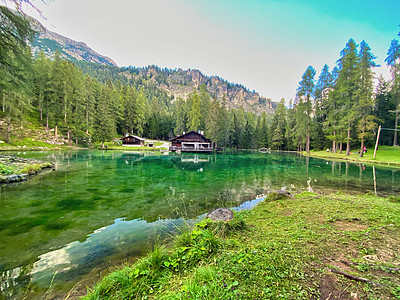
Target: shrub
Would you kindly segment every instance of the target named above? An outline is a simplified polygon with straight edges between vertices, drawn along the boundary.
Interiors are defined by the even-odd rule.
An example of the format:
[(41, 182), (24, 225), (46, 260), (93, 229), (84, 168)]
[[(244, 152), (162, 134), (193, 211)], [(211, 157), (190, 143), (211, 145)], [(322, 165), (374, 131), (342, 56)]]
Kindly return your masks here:
[(5, 164), (0, 164), (0, 174), (5, 175), (9, 175), (13, 173), (13, 169), (9, 166), (3, 165)]

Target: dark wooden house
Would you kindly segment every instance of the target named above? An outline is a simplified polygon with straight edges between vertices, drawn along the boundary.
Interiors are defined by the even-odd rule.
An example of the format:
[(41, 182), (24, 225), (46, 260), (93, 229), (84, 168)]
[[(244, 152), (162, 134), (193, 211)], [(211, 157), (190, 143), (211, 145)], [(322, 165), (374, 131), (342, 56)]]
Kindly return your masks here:
[(171, 139), (171, 144), (170, 151), (195, 152), (212, 152), (213, 146), (211, 140), (207, 139), (204, 135), (195, 131), (191, 131), (189, 132)]
[(137, 136), (131, 135), (129, 135), (121, 139), (122, 141), (122, 145), (128, 145), (126, 146), (133, 145), (137, 145), (144, 146), (145, 142), (145, 139), (141, 138)]

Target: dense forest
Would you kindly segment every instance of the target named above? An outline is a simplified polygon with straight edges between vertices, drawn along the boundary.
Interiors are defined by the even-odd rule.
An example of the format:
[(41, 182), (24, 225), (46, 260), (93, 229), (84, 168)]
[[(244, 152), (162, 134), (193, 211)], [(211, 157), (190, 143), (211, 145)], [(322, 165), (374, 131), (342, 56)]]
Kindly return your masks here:
[(34, 36), (25, 19), (1, 6), (1, 17), (7, 21), (9, 31), (2, 29), (2, 40), (7, 41), (0, 49), (0, 94), (2, 115), (5, 119), (4, 139), (9, 142), (13, 137), (13, 124), (23, 124), (28, 117), (36, 117), (46, 130), (53, 128), (55, 136), (63, 136), (70, 144), (87, 145), (93, 142), (105, 142), (127, 133), (131, 133), (150, 138), (166, 140), (185, 131), (200, 130), (220, 147), (246, 149), (265, 147), (280, 150), (304, 150), (329, 148), (333, 151), (345, 151), (350, 152), (352, 148), (363, 149), (364, 145), (372, 143), (379, 124), (386, 129), (381, 132), (381, 144), (397, 145), (397, 135), (394, 130), (398, 125), (400, 102), (400, 46), (398, 38), (392, 41), (385, 61), (391, 70), (392, 78), (388, 83), (381, 76), (374, 90), (374, 57), (368, 44), (363, 40), (359, 45), (351, 38), (341, 52), (332, 72), (326, 64), (316, 79), (316, 70), (310, 65), (302, 76), (297, 89), (296, 98), (288, 103), (283, 99), (278, 103), (274, 114), (247, 112), (242, 108), (230, 108), (227, 99), (218, 100), (209, 93), (205, 84), (194, 90), (186, 99), (169, 97), (165, 92), (149, 83), (150, 78), (134, 79), (120, 75), (117, 67), (100, 68), (96, 65), (85, 63), (75, 63), (61, 59), (58, 53), (51, 60), (41, 53), (33, 57), (26, 41)]

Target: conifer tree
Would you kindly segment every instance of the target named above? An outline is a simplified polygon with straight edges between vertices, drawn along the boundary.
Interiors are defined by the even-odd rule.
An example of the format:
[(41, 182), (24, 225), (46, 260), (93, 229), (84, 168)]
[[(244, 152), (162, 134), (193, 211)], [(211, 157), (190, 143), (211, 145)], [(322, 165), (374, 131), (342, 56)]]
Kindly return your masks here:
[(218, 128), (218, 114), (220, 109), (220, 105), (218, 100), (215, 97), (212, 101), (211, 106), (206, 123), (206, 136), (210, 138), (213, 142), (217, 142)]
[(299, 121), (305, 122), (304, 126), (306, 133), (306, 152), (309, 153), (310, 151), (310, 138), (311, 118), (311, 114), (313, 106), (313, 100), (315, 85), (314, 81), (315, 73), (315, 69), (310, 65), (306, 70), (302, 77), (302, 79), (299, 83), (299, 86), (297, 90), (297, 96), (301, 104), (298, 106), (298, 110), (302, 109), (306, 116), (306, 118), (299, 118)]
[(282, 150), (284, 146), (286, 132), (285, 134), (286, 126), (286, 114), (285, 99), (281, 99), (281, 100), (276, 109), (275, 108), (275, 113), (272, 120), (271, 130), (272, 136), (272, 141), (271, 139), (272, 147), (273, 149)]
[(374, 105), (373, 98), (373, 74), (372, 68), (376, 66), (374, 61), (375, 57), (371, 52), (369, 45), (364, 41), (364, 40), (360, 43), (359, 60), (359, 64), (358, 66), (360, 79), (359, 88), (356, 95), (357, 95), (358, 101), (355, 105), (354, 109), (358, 115), (357, 117), (358, 121), (357, 125), (360, 141), (361, 139), (360, 157), (363, 157), (364, 149), (364, 144), (367, 133), (373, 129), (375, 125), (373, 116), (372, 111)]
[(192, 99), (188, 116), (188, 123), (189, 131), (195, 131), (200, 130), (201, 122), (201, 117), (200, 102), (200, 98), (198, 94), (194, 93), (192, 97)]
[(347, 133), (346, 141), (347, 145), (346, 152), (346, 156), (350, 155), (351, 133), (357, 120), (356, 117), (356, 112), (354, 108), (357, 102), (357, 93), (360, 81), (360, 75), (358, 67), (359, 57), (357, 51), (357, 46), (354, 40), (350, 39), (343, 50), (341, 52), (341, 56), (338, 62), (339, 69), (338, 74), (338, 78), (335, 87), (335, 92), (337, 96), (341, 110), (339, 113), (339, 123)]
[[(379, 78), (378, 84), (376, 89), (376, 93), (374, 111), (374, 115), (378, 125), (380, 125), (385, 128), (394, 128), (395, 120), (395, 106), (393, 102), (390, 97), (389, 88), (389, 82), (388, 84), (381, 74)], [(389, 145), (393, 145), (393, 133), (390, 131), (383, 130), (385, 131), (381, 131), (379, 140), (380, 144)]]
[(95, 122), (94, 121), (93, 140), (96, 142), (100, 142), (103, 149), (104, 147), (104, 143), (111, 140), (115, 136), (116, 132), (116, 125), (113, 116), (113, 108), (110, 100), (112, 97), (112, 90), (110, 86), (106, 84), (102, 87), (99, 100), (96, 107)]
[(174, 131), (175, 135), (180, 135), (187, 131), (187, 109), (188, 107), (185, 100), (181, 98), (178, 98), (175, 102), (173, 108), (173, 114), (175, 122), (175, 126)]
[(392, 79), (390, 86), (391, 90), (390, 91), (392, 100), (394, 104), (395, 108), (395, 128), (393, 142), (393, 146), (398, 146), (398, 133), (397, 131), (399, 127), (400, 105), (400, 43), (398, 39), (393, 39), (387, 53), (387, 57), (385, 60), (386, 64), (390, 67)]

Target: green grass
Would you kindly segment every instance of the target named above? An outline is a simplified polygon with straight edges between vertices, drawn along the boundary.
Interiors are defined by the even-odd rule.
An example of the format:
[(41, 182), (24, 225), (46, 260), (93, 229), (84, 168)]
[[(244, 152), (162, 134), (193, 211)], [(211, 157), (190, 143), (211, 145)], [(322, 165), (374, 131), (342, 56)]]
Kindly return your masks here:
[[(374, 148), (369, 148), (367, 152), (360, 158), (358, 153), (359, 149), (355, 149), (352, 151), (350, 156), (346, 156), (346, 151), (343, 151), (342, 154), (338, 153), (334, 153), (325, 151), (311, 151), (309, 155), (315, 157), (327, 159), (332, 159), (347, 160), (364, 163), (375, 163), (394, 166), (400, 166), (400, 147), (380, 146), (379, 147), (374, 160), (373, 156), (374, 152)], [(308, 155), (304, 151), (303, 153), (304, 155)]]
[(9, 143), (1, 143), (0, 146), (0, 151), (8, 151), (23, 150), (25, 151), (43, 149), (54, 150), (70, 148), (69, 146), (65, 145), (57, 145), (46, 143), (42, 141), (37, 141), (32, 138), (28, 137), (24, 137), (26, 138), (19, 139), (13, 138), (15, 139), (11, 139)]
[(48, 162), (44, 162), (46, 163), (36, 164), (30, 164), (26, 166), (22, 169), (18, 171), (18, 174), (27, 174), (31, 175), (35, 174), (39, 171), (45, 168), (48, 168), (52, 166), (52, 164)]
[[(175, 238), (175, 244), (168, 249), (159, 247), (132, 266), (126, 266), (109, 274), (89, 292), (85, 299), (310, 299), (315, 298), (347, 299), (356, 293), (360, 299), (392, 299), (400, 296), (400, 271), (392, 271), (400, 266), (400, 256), (398, 252), (400, 245), (400, 203), (397, 198), (386, 199), (368, 195), (355, 196), (342, 194), (322, 195), (303, 193), (291, 198), (273, 195), (252, 210), (236, 213), (233, 221), (214, 223), (206, 219)], [(370, 280), (378, 285), (354, 281), (329, 271), (335, 269)]]
[(59, 145), (55, 145), (46, 143), (41, 141), (36, 141), (31, 138), (27, 137), (20, 140), (16, 140), (12, 141), (12, 145), (17, 146), (23, 147), (24, 146), (28, 148), (37, 147), (45, 147), (50, 148), (59, 147)]

